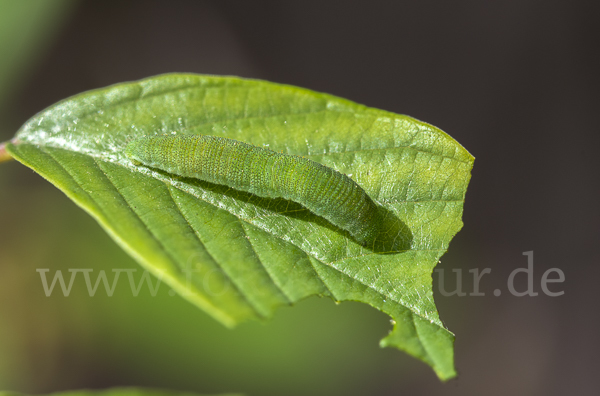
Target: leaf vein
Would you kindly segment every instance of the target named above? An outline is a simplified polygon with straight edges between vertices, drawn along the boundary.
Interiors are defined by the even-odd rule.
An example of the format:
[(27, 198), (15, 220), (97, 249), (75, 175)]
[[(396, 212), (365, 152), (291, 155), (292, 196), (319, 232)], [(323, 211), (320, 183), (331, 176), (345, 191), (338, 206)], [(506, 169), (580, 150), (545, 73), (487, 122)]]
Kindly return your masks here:
[(243, 291), (233, 278), (210, 252), (206, 247), (203, 242), (198, 232), (191, 224), (188, 219), (183, 212), (179, 204), (173, 195), (171, 189), (174, 188), (172, 185), (166, 185), (167, 189), (175, 207), (188, 227), (191, 229), (193, 234), (197, 240), (204, 248), (204, 250), (221, 270), (222, 272), (236, 289), (239, 293), (244, 299), (250, 305), (257, 315), (262, 317), (266, 317), (249, 297), (248, 294)]

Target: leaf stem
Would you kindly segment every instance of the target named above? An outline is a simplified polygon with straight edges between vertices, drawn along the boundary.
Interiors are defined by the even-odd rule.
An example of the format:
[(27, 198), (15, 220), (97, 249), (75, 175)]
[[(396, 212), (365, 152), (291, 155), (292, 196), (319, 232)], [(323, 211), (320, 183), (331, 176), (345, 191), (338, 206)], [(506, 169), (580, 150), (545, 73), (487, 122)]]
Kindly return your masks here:
[(0, 143), (0, 163), (12, 160), (13, 159), (11, 155), (6, 151), (6, 144), (9, 142), (3, 142), (5, 143)]

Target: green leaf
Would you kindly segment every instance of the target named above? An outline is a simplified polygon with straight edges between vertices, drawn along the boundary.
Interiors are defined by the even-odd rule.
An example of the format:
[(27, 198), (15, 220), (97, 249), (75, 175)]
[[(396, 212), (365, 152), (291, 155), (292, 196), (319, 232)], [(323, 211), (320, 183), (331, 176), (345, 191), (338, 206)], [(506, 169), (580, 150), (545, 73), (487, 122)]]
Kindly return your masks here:
[[(367, 107), (329, 95), (273, 83), (229, 77), (171, 74), (83, 93), (52, 106), (29, 120), (6, 148), (11, 155), (49, 180), (89, 213), (143, 266), (225, 325), (231, 326), (248, 319), (270, 318), (278, 307), (288, 305), (315, 294), (340, 301), (351, 300), (364, 302), (392, 316), (394, 329), (380, 344), (401, 349), (431, 365), (442, 380), (456, 376), (453, 363), (453, 334), (444, 328), (434, 304), (431, 272), (462, 225), (461, 214), (474, 157), (440, 129), (409, 117)], [(304, 156), (351, 176), (386, 212), (392, 240), (400, 241), (394, 250), (364, 248), (349, 238), (347, 234), (293, 202), (260, 198), (222, 186), (174, 176), (132, 164), (123, 153), (128, 142), (143, 135), (175, 132), (223, 136), (291, 154)]]
[[(203, 396), (197, 393), (174, 391), (160, 390), (156, 389), (124, 387), (122, 388), (111, 388), (104, 390), (79, 390), (51, 393), (47, 396)], [(14, 392), (6, 392), (0, 391), (0, 396), (26, 396), (25, 394)], [(239, 394), (221, 394), (217, 396), (242, 396)]]
[(72, 0), (29, 1), (0, 0), (0, 53), (2, 57), (0, 63), (0, 108), (13, 90), (24, 78), (27, 73), (33, 71), (36, 61), (45, 54), (53, 39), (57, 35), (60, 26), (64, 23), (76, 3)]

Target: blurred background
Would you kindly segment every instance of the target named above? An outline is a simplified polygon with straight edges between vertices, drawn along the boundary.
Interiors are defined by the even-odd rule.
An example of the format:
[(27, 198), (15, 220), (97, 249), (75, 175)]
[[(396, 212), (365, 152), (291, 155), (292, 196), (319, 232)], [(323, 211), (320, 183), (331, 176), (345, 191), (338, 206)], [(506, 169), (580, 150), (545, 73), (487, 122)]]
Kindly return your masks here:
[[(9, 140), (30, 116), (59, 100), (90, 89), (167, 72), (189, 72), (250, 77), (301, 86), (421, 119), (442, 128), (477, 157), (465, 205), (463, 228), (440, 263), (446, 291), (456, 290), (456, 271), (461, 270), (464, 296), (441, 294), (438, 273), (434, 273), (434, 292), (441, 318), (456, 337), (457, 379), (442, 385), (428, 366), (398, 351), (378, 348), (378, 342), (391, 328), (388, 317), (365, 305), (312, 298), (282, 310), (268, 323), (247, 323), (229, 331), (179, 296), (171, 296), (164, 286), (154, 298), (145, 287), (137, 298), (126, 288), (118, 288), (110, 299), (102, 289), (91, 298), (82, 283), (76, 283), (68, 299), (58, 292), (46, 298), (37, 268), (66, 271), (70, 268), (93, 268), (92, 279), (102, 270), (139, 268), (92, 219), (49, 183), (15, 161), (0, 165), (0, 389), (34, 393), (123, 385), (148, 386), (203, 392), (239, 391), (251, 395), (508, 395), (598, 395), (600, 332), (597, 284), (600, 274), (597, 246), (600, 227), (599, 193), (600, 11), (599, 2), (515, 0), (498, 2), (466, 1), (328, 1), (138, 0), (126, 1), (0, 0), (0, 141)], [(507, 291), (510, 272), (527, 266), (526, 251), (534, 251), (533, 285), (538, 297), (516, 297)], [(565, 275), (565, 283), (550, 284), (551, 291), (565, 291), (561, 297), (549, 297), (539, 288), (543, 272), (558, 267)], [(492, 271), (481, 279), (479, 290), (484, 296), (473, 296), (472, 269)], [(516, 276), (516, 290), (527, 289), (526, 275)]]

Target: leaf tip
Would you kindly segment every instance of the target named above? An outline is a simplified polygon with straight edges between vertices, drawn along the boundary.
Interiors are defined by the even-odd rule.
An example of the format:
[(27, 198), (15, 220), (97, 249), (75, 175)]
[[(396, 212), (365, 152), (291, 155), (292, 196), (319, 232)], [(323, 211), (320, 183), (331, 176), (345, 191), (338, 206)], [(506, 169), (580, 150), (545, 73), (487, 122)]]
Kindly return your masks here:
[[(400, 326), (393, 320), (394, 327), (387, 336), (380, 340), (379, 346), (383, 348), (392, 347), (401, 350), (424, 362), (433, 369), (440, 381), (446, 382), (458, 376), (454, 364), (454, 353), (453, 349), (454, 339), (454, 335), (445, 329), (438, 329), (430, 326), (422, 327), (422, 320), (417, 319), (414, 323), (414, 329), (418, 335), (416, 340), (406, 336), (410, 333), (409, 326)], [(437, 334), (436, 338), (431, 336)]]

